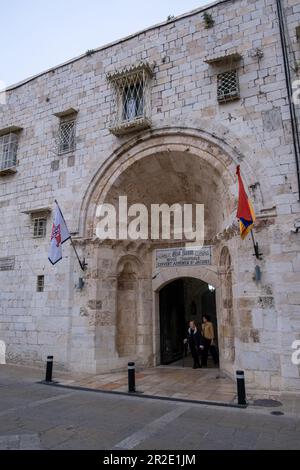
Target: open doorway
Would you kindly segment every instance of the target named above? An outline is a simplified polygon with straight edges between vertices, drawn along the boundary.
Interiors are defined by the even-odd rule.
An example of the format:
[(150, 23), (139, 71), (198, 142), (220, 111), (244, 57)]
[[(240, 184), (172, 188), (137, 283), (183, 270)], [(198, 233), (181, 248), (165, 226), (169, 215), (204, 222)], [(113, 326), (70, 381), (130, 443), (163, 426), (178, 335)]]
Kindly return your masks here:
[[(186, 338), (189, 320), (194, 320), (199, 330), (201, 327), (203, 314), (209, 315), (210, 319), (213, 324), (215, 337), (215, 345), (218, 349), (217, 321), (215, 291), (214, 287), (209, 285), (205, 282), (195, 278), (184, 277), (173, 281), (162, 288), (159, 293), (160, 327), (160, 363), (163, 365), (174, 364), (178, 361), (179, 366), (184, 358), (185, 365), (188, 365), (191, 360), (190, 356), (185, 357), (184, 338)], [(209, 353), (208, 364), (209, 367), (215, 367)]]

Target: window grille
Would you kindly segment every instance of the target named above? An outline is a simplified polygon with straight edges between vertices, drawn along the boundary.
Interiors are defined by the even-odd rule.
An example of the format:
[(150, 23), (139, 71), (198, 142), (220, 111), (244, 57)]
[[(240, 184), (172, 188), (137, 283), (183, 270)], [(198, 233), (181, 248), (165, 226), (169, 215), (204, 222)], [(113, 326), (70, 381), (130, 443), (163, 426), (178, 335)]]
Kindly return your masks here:
[(110, 130), (113, 134), (118, 135), (145, 128), (150, 127), (151, 123), (150, 119), (151, 113), (150, 93), (149, 86), (149, 81), (152, 76), (152, 68), (146, 63), (142, 63), (137, 66), (125, 69), (108, 75), (107, 78), (111, 85), (113, 94), (112, 98)]
[(232, 71), (224, 72), (218, 75), (218, 85), (217, 94), (219, 102), (226, 102), (238, 99), (240, 95), (239, 91), (239, 87), (238, 76), (237, 70), (230, 70)]
[(46, 218), (42, 217), (44, 218), (34, 218), (33, 221), (33, 237), (36, 238), (42, 238), (46, 236), (46, 225), (47, 221)]
[(14, 256), (12, 257), (8, 257), (0, 258), (0, 271), (2, 271), (13, 270), (15, 265), (15, 258)]
[(143, 117), (144, 107), (144, 101), (143, 84), (140, 80), (136, 85), (129, 85), (124, 88), (123, 99), (123, 121), (131, 121), (137, 118)]
[(43, 292), (44, 290), (44, 275), (38, 275), (37, 278), (37, 292)]
[(0, 170), (6, 170), (15, 167), (17, 162), (17, 153), (18, 139), (17, 135), (13, 133), (9, 133), (2, 136), (0, 136)]
[(75, 148), (75, 119), (71, 119), (73, 120), (64, 120), (60, 122), (59, 130), (58, 143), (58, 153), (60, 154), (69, 152), (74, 150)]

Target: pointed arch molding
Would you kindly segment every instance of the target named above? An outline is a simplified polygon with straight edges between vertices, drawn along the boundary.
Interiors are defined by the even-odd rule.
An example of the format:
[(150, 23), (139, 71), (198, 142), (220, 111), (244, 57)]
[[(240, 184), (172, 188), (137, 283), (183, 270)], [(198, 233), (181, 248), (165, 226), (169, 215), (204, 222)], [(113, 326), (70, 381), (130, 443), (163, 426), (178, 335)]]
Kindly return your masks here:
[[(91, 230), (95, 216), (97, 205), (104, 202), (108, 192), (118, 177), (129, 167), (137, 161), (148, 156), (161, 152), (187, 152), (200, 158), (210, 164), (212, 168), (219, 172), (233, 197), (237, 197), (236, 166), (240, 165), (243, 178), (247, 186), (253, 185), (259, 181), (259, 175), (263, 174), (260, 165), (250, 148), (243, 143), (237, 138), (232, 136), (226, 127), (222, 129), (219, 125), (219, 134), (202, 129), (179, 127), (169, 127), (149, 130), (139, 134), (116, 149), (101, 165), (93, 177), (86, 191), (80, 208), (79, 227), (79, 236), (86, 237), (91, 237)], [(270, 193), (264, 178), (264, 191), (260, 190), (258, 197), (259, 209), (267, 204), (266, 195)]]

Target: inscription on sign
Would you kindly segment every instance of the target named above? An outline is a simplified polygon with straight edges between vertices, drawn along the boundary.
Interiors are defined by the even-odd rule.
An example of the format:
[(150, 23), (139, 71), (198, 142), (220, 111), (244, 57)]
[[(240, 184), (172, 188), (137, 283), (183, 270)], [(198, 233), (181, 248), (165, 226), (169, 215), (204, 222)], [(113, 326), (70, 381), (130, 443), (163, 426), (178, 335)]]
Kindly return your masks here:
[(171, 267), (188, 266), (192, 266), (211, 265), (212, 250), (212, 246), (205, 246), (201, 247), (190, 247), (184, 248), (162, 249), (156, 250), (156, 267)]
[(15, 257), (3, 257), (5, 258), (0, 258), (0, 271), (12, 270), (14, 269), (15, 261)]

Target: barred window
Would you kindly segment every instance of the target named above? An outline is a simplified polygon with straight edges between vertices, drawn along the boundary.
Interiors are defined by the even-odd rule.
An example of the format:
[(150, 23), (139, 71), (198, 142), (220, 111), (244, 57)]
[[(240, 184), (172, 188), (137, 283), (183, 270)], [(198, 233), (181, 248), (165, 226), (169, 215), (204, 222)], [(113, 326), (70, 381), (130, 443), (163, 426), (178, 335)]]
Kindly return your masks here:
[(46, 226), (47, 222), (46, 218), (42, 217), (44, 218), (39, 217), (41, 218), (34, 218), (33, 221), (33, 237), (36, 238), (44, 238), (46, 235)]
[(123, 121), (130, 121), (143, 116), (144, 104), (144, 99), (143, 86), (142, 82), (137, 82), (137, 83), (129, 85), (124, 88), (123, 97)]
[(217, 96), (219, 102), (228, 102), (239, 98), (240, 96), (239, 89), (238, 74), (237, 70), (231, 70), (231, 71), (220, 73), (217, 78), (218, 82), (217, 87)]
[(142, 63), (136, 66), (129, 67), (108, 75), (107, 78), (112, 86), (113, 97), (112, 98), (110, 130), (114, 135), (121, 135), (132, 131), (150, 127), (150, 121), (151, 109), (150, 98), (149, 81), (153, 74), (152, 69), (147, 63)]
[(58, 153), (60, 154), (72, 151), (75, 149), (75, 125), (76, 121), (77, 120), (74, 119), (70, 120), (61, 120), (59, 127), (58, 144)]
[(5, 257), (1, 258), (0, 259), (0, 271), (2, 271), (13, 270), (15, 266), (15, 258), (14, 256)]
[(37, 289), (36, 287), (37, 292), (43, 292), (44, 290), (44, 275), (38, 275), (37, 278)]
[(17, 135), (13, 133), (11, 133), (0, 136), (0, 170), (6, 170), (16, 166), (17, 158), (17, 153), (18, 139)]

